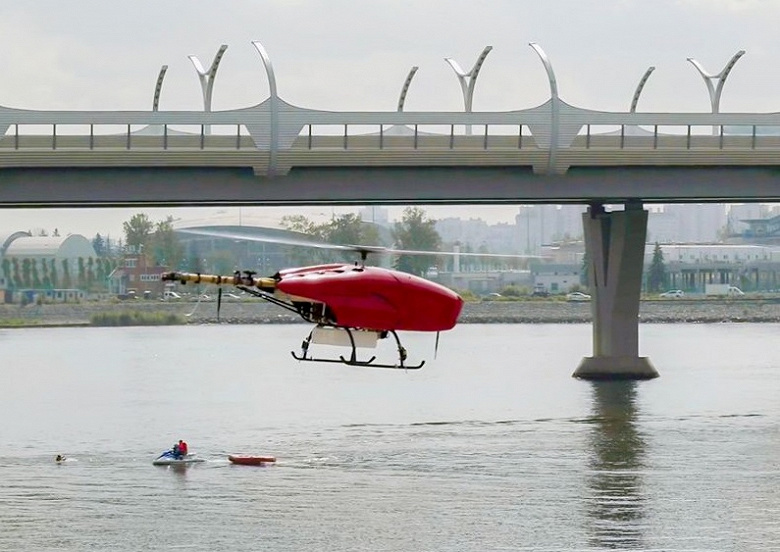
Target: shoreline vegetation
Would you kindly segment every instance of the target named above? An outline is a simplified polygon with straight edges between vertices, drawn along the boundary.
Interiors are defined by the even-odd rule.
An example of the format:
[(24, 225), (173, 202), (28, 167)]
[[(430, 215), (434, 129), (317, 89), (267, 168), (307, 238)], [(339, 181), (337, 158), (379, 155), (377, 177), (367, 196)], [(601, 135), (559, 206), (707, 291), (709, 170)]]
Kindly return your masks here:
[(127, 310), (123, 311), (110, 311), (95, 313), (90, 316), (89, 325), (98, 327), (117, 326), (146, 326), (179, 325), (186, 324), (186, 319), (181, 315), (175, 313), (165, 312), (144, 312), (132, 310)]
[[(202, 324), (281, 324), (304, 323), (298, 316), (262, 301), (253, 299), (224, 302), (218, 319), (215, 301), (190, 302), (186, 301), (173, 301), (167, 302), (137, 299), (129, 301), (113, 301), (31, 305), (24, 306), (9, 304), (0, 305), (0, 328), (107, 326), (144, 326)], [(745, 299), (691, 299), (645, 300), (640, 303), (640, 323), (720, 323), (727, 322), (780, 323), (780, 298), (749, 298)], [(458, 324), (488, 324), (591, 323), (590, 303), (573, 303), (552, 299), (504, 300), (465, 302)]]

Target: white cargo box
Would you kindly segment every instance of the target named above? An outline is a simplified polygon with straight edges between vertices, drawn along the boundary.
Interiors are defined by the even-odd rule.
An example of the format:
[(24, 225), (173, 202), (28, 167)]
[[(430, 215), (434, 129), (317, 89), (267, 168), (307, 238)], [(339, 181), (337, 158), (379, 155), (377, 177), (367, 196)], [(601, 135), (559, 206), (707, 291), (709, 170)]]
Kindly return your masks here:
[(352, 343), (348, 334), (351, 333), (355, 346), (359, 348), (375, 348), (379, 337), (379, 333), (375, 331), (365, 330), (351, 330), (349, 333), (345, 329), (329, 327), (315, 327), (312, 333), (311, 343), (328, 345), (352, 347)]

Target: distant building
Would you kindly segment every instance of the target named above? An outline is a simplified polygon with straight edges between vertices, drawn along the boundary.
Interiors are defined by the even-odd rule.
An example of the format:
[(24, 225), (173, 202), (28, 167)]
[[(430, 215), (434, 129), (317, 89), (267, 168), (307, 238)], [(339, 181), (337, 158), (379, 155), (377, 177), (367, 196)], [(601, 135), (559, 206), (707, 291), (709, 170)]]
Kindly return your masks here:
[(503, 271), (491, 270), (486, 271), (462, 272), (437, 272), (436, 281), (448, 287), (458, 290), (467, 290), (478, 295), (483, 295), (493, 292), (498, 292), (509, 286), (531, 288), (533, 283), (530, 271), (526, 270), (507, 270)]
[(28, 232), (15, 232), (0, 238), (0, 290), (5, 301), (28, 300), (35, 294), (62, 301), (83, 298), (83, 290), (77, 289), (81, 271), (86, 271), (90, 259), (94, 260), (97, 256), (91, 243), (83, 236), (76, 234), (65, 236), (33, 236)]
[[(674, 225), (673, 239), (667, 240), (652, 235), (653, 231), (649, 228), (650, 239), (654, 242), (672, 241), (678, 243), (701, 243), (714, 242), (720, 239), (723, 230), (726, 226), (727, 220), (725, 206), (721, 204), (668, 204), (663, 207), (664, 216), (670, 216), (674, 222), (666, 222)], [(649, 220), (656, 216), (654, 212), (649, 218), (648, 227), (652, 224)]]
[(742, 237), (747, 240), (754, 239), (763, 242), (768, 242), (780, 244), (780, 214), (769, 218), (751, 219), (747, 219), (740, 221), (748, 226), (742, 231)]
[(160, 276), (169, 269), (164, 266), (155, 266), (148, 263), (145, 255), (133, 252), (124, 255), (122, 266), (115, 269), (109, 276), (109, 293), (120, 296), (125, 296), (131, 291), (138, 297), (162, 297), (165, 287)]
[(768, 214), (766, 206), (756, 203), (742, 204), (731, 205), (728, 214), (728, 236), (743, 235), (749, 228), (748, 220), (757, 220), (766, 218)]
[(541, 245), (547, 243), (578, 238), (582, 236), (582, 214), (586, 208), (580, 205), (527, 205), (521, 207), (515, 218), (517, 252), (533, 255), (539, 254)]
[[(749, 244), (659, 244), (667, 271), (669, 287), (690, 292), (702, 292), (707, 284), (715, 283), (735, 285), (745, 291), (764, 291), (780, 289), (780, 248)], [(650, 265), (655, 247), (655, 244), (646, 244), (644, 266), (646, 272)]]
[(582, 269), (582, 264), (535, 263), (531, 265), (530, 271), (535, 289), (542, 289), (552, 294), (558, 294), (567, 293), (576, 287), (582, 287), (581, 279)]
[(540, 255), (544, 257), (550, 262), (559, 264), (582, 265), (585, 252), (585, 246), (584, 241), (573, 241), (569, 242), (565, 242), (542, 245)]
[(659, 242), (660, 243), (675, 243), (679, 242), (678, 214), (669, 212), (652, 210), (648, 215), (647, 236), (647, 241), (651, 243)]

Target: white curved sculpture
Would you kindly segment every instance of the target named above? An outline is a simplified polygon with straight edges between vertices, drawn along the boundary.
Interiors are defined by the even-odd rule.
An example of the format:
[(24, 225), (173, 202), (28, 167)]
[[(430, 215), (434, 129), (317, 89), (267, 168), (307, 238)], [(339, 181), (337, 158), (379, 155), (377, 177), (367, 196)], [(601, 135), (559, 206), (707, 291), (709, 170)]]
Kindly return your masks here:
[[(694, 59), (690, 57), (686, 59), (698, 70), (704, 80), (707, 87), (711, 103), (712, 113), (719, 113), (719, 104), (724, 84), (729, 74), (738, 60), (745, 54), (745, 50), (740, 50), (729, 61), (721, 72), (716, 74), (712, 73), (707, 73), (701, 64)], [(716, 78), (718, 81), (717, 86), (712, 84)]]
[(252, 44), (260, 55), (262, 61), (268, 78), (269, 84), (270, 127), (269, 154), (269, 163), (268, 172), (269, 176), (275, 175), (278, 162), (279, 136), (279, 101), (274, 70), (268, 53), (259, 41), (252, 41)]
[[(455, 72), (460, 84), (464, 99), (464, 106), (467, 113), (472, 112), (473, 95), (477, 77), (486, 57), (492, 49), (492, 46), (486, 46), (479, 56), (471, 70), (467, 72), (463, 70), (455, 60), (451, 58), (445, 58), (445, 61), (452, 67)], [(466, 134), (471, 135), (471, 126), (466, 126)]]

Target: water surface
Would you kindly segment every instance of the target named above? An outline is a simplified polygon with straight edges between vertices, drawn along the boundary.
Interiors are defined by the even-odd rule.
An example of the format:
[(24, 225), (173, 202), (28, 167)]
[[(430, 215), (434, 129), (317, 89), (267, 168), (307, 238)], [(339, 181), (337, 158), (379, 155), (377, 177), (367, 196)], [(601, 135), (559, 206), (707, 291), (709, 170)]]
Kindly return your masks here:
[[(1, 384), (0, 389), (0, 550), (247, 550), (510, 550), (771, 551), (780, 540), (780, 326), (771, 324), (642, 325), (641, 346), (662, 375), (649, 382), (592, 384), (570, 378), (581, 357), (590, 354), (590, 325), (465, 325), (443, 335), (436, 360), (432, 335), (403, 335), (412, 362), (426, 357), (428, 364), (420, 371), (371, 370), (332, 364), (297, 363), (289, 354), (307, 333), (304, 326), (212, 326), (160, 328), (20, 329), (0, 331)], [(151, 466), (152, 459), (182, 437), (208, 462), (180, 470)], [(268, 469), (229, 465), (229, 453), (277, 455), (277, 465)], [(379, 349), (386, 361), (393, 358), (392, 342)], [(72, 459), (59, 466), (52, 460), (60, 452)]]

